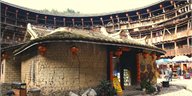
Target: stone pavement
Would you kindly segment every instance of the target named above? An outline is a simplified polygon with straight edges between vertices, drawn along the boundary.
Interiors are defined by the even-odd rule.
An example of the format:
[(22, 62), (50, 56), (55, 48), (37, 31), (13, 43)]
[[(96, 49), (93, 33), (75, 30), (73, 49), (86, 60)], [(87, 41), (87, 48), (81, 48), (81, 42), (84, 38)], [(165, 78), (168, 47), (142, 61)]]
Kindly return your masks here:
[[(161, 88), (161, 92), (157, 94), (146, 94), (142, 91), (138, 90), (135, 90), (139, 87), (137, 86), (134, 87), (134, 86), (126, 90), (124, 90), (124, 95), (122, 96), (192, 96), (192, 79), (174, 79), (168, 83), (171, 85), (168, 87), (163, 87)], [(161, 84), (162, 81), (167, 81), (164, 79), (158, 79), (157, 82), (159, 84)]]
[[(173, 80), (169, 82), (170, 86), (171, 87), (163, 87), (161, 91), (157, 96), (192, 96), (192, 79), (173, 79)], [(161, 83), (163, 81), (167, 81), (164, 79), (158, 79), (158, 83)]]
[[(169, 82), (169, 84), (174, 85), (182, 86), (186, 89), (192, 92), (192, 79), (173, 79), (173, 80)], [(159, 83), (163, 81), (167, 81), (164, 79), (158, 79), (157, 82)]]

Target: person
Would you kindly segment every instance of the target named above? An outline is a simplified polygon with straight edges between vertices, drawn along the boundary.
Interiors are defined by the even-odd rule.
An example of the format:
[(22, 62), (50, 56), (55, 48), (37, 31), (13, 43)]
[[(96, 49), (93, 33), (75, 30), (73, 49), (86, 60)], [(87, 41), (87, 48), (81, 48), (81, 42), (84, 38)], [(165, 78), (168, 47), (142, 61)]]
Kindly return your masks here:
[(170, 81), (171, 80), (172, 82), (172, 77), (173, 73), (171, 68), (169, 68), (169, 72), (168, 81)]
[(165, 72), (165, 79), (168, 80), (169, 76), (169, 71), (167, 67), (164, 72)]
[(177, 67), (177, 71), (178, 79), (181, 75), (181, 68), (179, 67)]

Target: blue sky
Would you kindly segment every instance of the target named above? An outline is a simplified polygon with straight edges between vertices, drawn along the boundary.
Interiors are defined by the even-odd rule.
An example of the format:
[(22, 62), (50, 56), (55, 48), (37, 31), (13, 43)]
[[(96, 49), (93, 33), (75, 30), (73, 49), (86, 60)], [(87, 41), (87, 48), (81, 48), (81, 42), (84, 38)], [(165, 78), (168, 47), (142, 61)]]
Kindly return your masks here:
[(33, 9), (49, 9), (47, 10), (55, 9), (62, 12), (62, 11), (67, 9), (68, 8), (72, 9), (81, 13), (87, 14), (100, 13), (111, 12), (123, 10), (127, 10), (136, 8), (141, 7), (152, 4), (152, 3), (160, 1), (161, 0), (2, 0), (4, 1), (21, 6)]

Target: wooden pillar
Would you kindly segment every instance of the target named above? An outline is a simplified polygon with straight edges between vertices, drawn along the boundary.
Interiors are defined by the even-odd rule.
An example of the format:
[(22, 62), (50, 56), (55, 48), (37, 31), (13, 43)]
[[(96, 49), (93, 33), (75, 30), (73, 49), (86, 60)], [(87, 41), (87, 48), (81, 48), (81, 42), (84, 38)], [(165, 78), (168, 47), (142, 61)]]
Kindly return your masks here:
[(153, 44), (153, 32), (151, 30), (150, 33), (151, 44)]
[(175, 16), (177, 16), (178, 9), (175, 9)]
[(29, 13), (27, 11), (26, 16), (26, 17), (27, 22), (29, 18), (27, 17), (29, 17)]
[(141, 38), (141, 31), (139, 34), (139, 38)]
[(15, 25), (17, 25), (17, 24), (18, 12), (20, 11), (16, 10), (16, 16)]
[(6, 24), (7, 17), (7, 13), (8, 7), (6, 7), (5, 10), (5, 21), (4, 21)]
[(12, 38), (12, 43), (15, 42), (15, 31)]
[(40, 16), (36, 15), (36, 24), (38, 24), (38, 17)]
[(174, 42), (174, 46), (175, 52), (175, 57), (177, 54), (177, 45), (175, 40)]
[(83, 30), (84, 26), (84, 20), (85, 19), (81, 18), (82, 28)]
[(165, 32), (165, 26), (163, 29), (163, 40), (164, 42)]
[(129, 28), (130, 26), (130, 18), (128, 13), (126, 13), (126, 15)]
[(116, 15), (117, 22), (118, 26), (118, 29), (120, 29), (120, 21), (118, 15)]
[(72, 25), (74, 28), (75, 24), (75, 21), (73, 17), (72, 21)]
[(190, 22), (191, 24), (190, 20), (188, 20), (187, 29), (188, 31), (190, 28)]
[(113, 57), (113, 52), (111, 50), (109, 54), (110, 56), (109, 57), (110, 61), (109, 59), (110, 69), (110, 81), (113, 82), (113, 59), (112, 61)]
[(93, 18), (90, 18), (91, 24), (92, 26), (92, 30), (94, 25), (93, 22)]
[(177, 32), (177, 25), (175, 25), (175, 36)]
[(102, 25), (103, 27), (104, 25), (103, 18), (102, 17), (100, 18)]
[(63, 18), (63, 25), (65, 28), (66, 24), (66, 20), (67, 19)]
[(162, 43), (162, 49), (166, 49), (164, 47), (164, 43)]
[(114, 21), (112, 16), (110, 16), (111, 22), (112, 20), (113, 28), (111, 29), (115, 29), (114, 25)]
[(47, 22), (47, 16), (43, 17), (45, 18), (45, 25)]
[(54, 17), (54, 26), (56, 26), (56, 17)]
[(139, 85), (141, 81), (140, 76), (140, 58), (139, 60), (140, 53), (137, 53), (136, 55), (136, 59), (137, 71), (137, 84)]
[(189, 37), (187, 37), (187, 43), (188, 49), (190, 46), (190, 44)]

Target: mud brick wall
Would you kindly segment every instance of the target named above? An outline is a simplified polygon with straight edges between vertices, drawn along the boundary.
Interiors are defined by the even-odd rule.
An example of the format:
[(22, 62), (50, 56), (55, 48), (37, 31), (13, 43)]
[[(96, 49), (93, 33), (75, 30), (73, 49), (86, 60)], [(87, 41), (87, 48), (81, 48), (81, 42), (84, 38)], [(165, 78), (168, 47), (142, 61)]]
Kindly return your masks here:
[[(46, 45), (47, 49), (47, 53), (43, 56), (39, 54), (33, 56), (27, 59), (22, 62), (22, 81), (26, 82), (28, 86), (28, 88), (40, 88), (41, 90), (41, 94), (45, 95), (56, 96), (63, 96), (67, 94), (64, 92), (68, 92), (71, 90), (79, 90), (97, 86), (100, 82), (100, 80), (106, 79), (107, 77), (107, 58), (106, 47), (101, 45), (88, 44), (84, 43), (52, 43)], [(79, 51), (77, 55), (73, 55), (70, 50), (70, 49), (73, 45), (74, 46), (78, 47)]]
[(1, 80), (4, 84), (5, 83), (20, 82), (21, 80), (21, 65), (20, 61), (14, 58), (13, 57), (13, 56), (9, 54), (9, 57), (5, 59), (4, 58), (3, 65), (4, 63), (3, 73), (1, 77), (2, 77)]
[(11, 83), (0, 83), (0, 96), (8, 96), (6, 95), (8, 91), (12, 89), (12, 87)]

